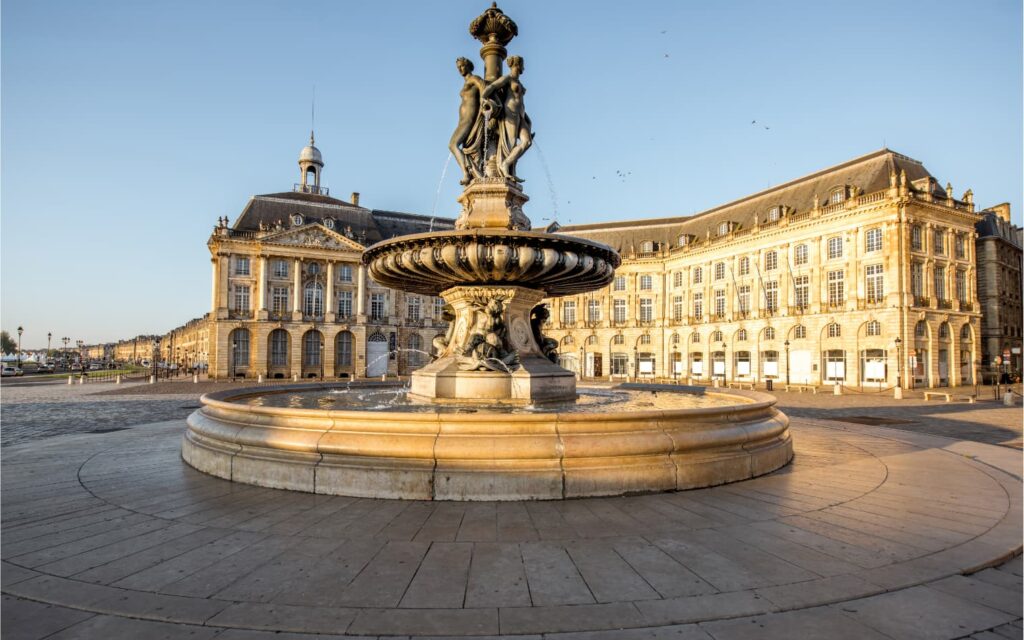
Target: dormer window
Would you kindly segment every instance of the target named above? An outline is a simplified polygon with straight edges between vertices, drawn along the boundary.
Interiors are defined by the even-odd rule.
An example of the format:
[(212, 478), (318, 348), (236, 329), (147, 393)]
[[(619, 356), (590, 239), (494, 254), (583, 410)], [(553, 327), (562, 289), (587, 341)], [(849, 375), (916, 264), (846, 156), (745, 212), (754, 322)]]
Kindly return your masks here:
[(298, 213), (294, 213), (291, 217), (291, 222), (293, 226), (300, 226), (304, 223), (304, 218), (302, 214)]
[(769, 209), (767, 216), (767, 222), (771, 223), (776, 222), (780, 219), (781, 215), (781, 209), (778, 205)]
[(328, 219), (324, 219), (323, 223), (325, 227), (331, 230), (334, 230), (335, 226), (335, 221), (331, 218), (326, 218)]
[(846, 187), (839, 187), (832, 190), (829, 195), (828, 204), (836, 204), (840, 203), (844, 201), (846, 196)]
[(640, 246), (640, 251), (643, 253), (652, 253), (654, 250), (654, 241), (643, 241)]
[(727, 221), (719, 224), (718, 229), (718, 235), (723, 236), (728, 235), (732, 229), (734, 223)]
[(690, 244), (692, 240), (693, 236), (686, 234), (681, 234), (677, 239), (677, 246), (684, 247)]

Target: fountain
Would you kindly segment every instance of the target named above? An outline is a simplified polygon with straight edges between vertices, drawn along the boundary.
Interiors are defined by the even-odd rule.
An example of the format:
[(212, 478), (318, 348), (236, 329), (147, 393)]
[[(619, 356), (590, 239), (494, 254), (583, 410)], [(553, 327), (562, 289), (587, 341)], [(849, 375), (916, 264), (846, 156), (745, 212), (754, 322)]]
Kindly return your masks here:
[(413, 373), (408, 393), (395, 393), (384, 385), (295, 385), (284, 389), (219, 392), (202, 397), (204, 406), (189, 418), (182, 458), (199, 470), (239, 482), (321, 493), (388, 498), (472, 500), (550, 499), (692, 488), (745, 479), (778, 469), (793, 457), (787, 419), (767, 394), (663, 385), (623, 385), (611, 391), (577, 391), (575, 374), (557, 366), (557, 342), (542, 333), (548, 314), (543, 298), (583, 293), (608, 286), (621, 258), (606, 244), (533, 230), (522, 206), (528, 201), (515, 165), (532, 144), (532, 124), (524, 109), (523, 58), (505, 55), (519, 28), (495, 4), (470, 23), (469, 33), (482, 42), (483, 77), (475, 75), (473, 62), (460, 57), (455, 64), (463, 79), (459, 122), (448, 146), (462, 173), (461, 213), (453, 230), (396, 237), (369, 247), (362, 257), (372, 278), (386, 287), (444, 298), (449, 331), (433, 340), (432, 362)]

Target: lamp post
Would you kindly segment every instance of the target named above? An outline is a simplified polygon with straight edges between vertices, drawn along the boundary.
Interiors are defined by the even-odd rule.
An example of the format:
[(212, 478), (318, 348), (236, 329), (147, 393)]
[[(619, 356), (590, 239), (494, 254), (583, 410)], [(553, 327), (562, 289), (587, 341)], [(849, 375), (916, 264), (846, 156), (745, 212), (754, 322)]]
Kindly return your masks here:
[(677, 378), (677, 362), (680, 360), (677, 346), (673, 345), (671, 368), (672, 370), (672, 378), (674, 384)]
[(154, 339), (153, 346), (152, 369), (152, 373), (153, 379), (155, 382), (158, 378), (158, 362), (160, 355), (160, 339)]
[(727, 343), (723, 342), (722, 345), (723, 361), (722, 384), (724, 385), (726, 382), (727, 357)]
[(78, 349), (78, 356), (79, 362), (82, 366), (82, 371), (84, 375), (85, 369), (85, 364), (83, 354), (83, 349), (84, 341), (79, 339), (80, 340), (76, 340), (76, 345)]
[(634, 354), (633, 365), (634, 381), (639, 383), (639, 370), (638, 349), (635, 344), (633, 350)]
[(786, 355), (786, 382), (787, 386), (790, 385), (790, 361), (789, 354), (790, 342), (788, 339), (784, 342), (784, 346)]
[(21, 342), (23, 330), (23, 327), (19, 325), (17, 328), (18, 339), (17, 358), (17, 364), (20, 369), (21, 363)]
[(229, 362), (229, 380), (233, 380), (235, 376), (235, 364), (236, 360), (237, 340), (233, 340), (231, 343), (231, 346)]
[(902, 349), (901, 347), (902, 341), (900, 337), (896, 337), (894, 341), (897, 351), (897, 376), (896, 388), (893, 395), (898, 399), (902, 397)]
[(320, 366), (320, 379), (322, 383), (324, 376), (324, 348), (325, 344), (322, 339), (319, 346), (320, 350), (319, 362)]
[(581, 345), (580, 350), (579, 373), (579, 378), (582, 382), (584, 376), (585, 370), (585, 340)]
[(62, 337), (61, 339), (63, 343), (64, 347), (63, 360), (63, 367), (66, 369), (68, 366), (68, 362), (67, 346), (70, 341), (69, 337)]
[(47, 332), (47, 351), (46, 356), (48, 366), (49, 364), (50, 354), (51, 348), (52, 332)]

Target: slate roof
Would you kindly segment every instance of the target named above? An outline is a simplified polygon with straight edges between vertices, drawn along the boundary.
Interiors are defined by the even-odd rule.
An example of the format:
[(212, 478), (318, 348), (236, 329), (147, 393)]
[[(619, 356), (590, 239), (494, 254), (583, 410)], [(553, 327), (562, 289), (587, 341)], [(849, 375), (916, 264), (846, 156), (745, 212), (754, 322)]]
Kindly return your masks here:
[(351, 227), (351, 237), (367, 246), (393, 236), (454, 228), (454, 219), (380, 210), (373, 210), (327, 196), (298, 192), (285, 192), (252, 196), (231, 228), (235, 231), (258, 231), (262, 228), (270, 229), (279, 223), (286, 228), (291, 226), (290, 218), (293, 213), (302, 213), (305, 224), (320, 223), (329, 218), (335, 221), (334, 228), (343, 234)]
[(752, 228), (756, 214), (762, 223), (766, 222), (768, 211), (775, 206), (785, 206), (800, 214), (813, 208), (814, 199), (817, 194), (821, 206), (827, 206), (830, 192), (837, 187), (854, 186), (865, 194), (888, 188), (891, 172), (906, 171), (908, 186), (917, 191), (931, 190), (937, 196), (946, 197), (944, 188), (940, 187), (921, 162), (884, 148), (874, 152), (691, 216), (644, 219), (590, 224), (567, 225), (558, 229), (558, 233), (583, 237), (605, 243), (620, 251), (639, 250), (643, 241), (655, 241), (658, 248), (673, 247), (681, 234), (693, 234), (698, 241), (705, 239), (708, 229), (715, 238), (720, 223), (729, 221), (738, 229)]

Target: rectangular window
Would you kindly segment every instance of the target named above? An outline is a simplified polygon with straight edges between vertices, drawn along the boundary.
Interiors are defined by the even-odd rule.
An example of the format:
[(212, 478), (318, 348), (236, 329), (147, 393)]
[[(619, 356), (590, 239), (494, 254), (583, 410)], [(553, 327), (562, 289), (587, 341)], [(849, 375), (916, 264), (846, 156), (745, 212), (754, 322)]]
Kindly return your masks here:
[(738, 303), (740, 312), (745, 315), (750, 312), (750, 299), (751, 287), (748, 285), (743, 285), (738, 287)]
[(840, 237), (833, 237), (828, 239), (827, 244), (827, 249), (828, 259), (834, 259), (841, 258), (843, 254), (843, 239)]
[(380, 320), (384, 318), (385, 312), (385, 295), (382, 293), (372, 293), (370, 296), (370, 315), (373, 320)]
[(573, 300), (567, 300), (562, 302), (562, 311), (563, 315), (562, 319), (563, 323), (570, 324), (575, 324), (576, 320), (576, 302)]
[(945, 273), (945, 268), (941, 266), (936, 266), (934, 269), (934, 291), (936, 300), (941, 301), (947, 300), (946, 294)]
[(703, 317), (703, 292), (693, 292), (693, 315), (696, 321), (700, 321)]
[(933, 247), (935, 255), (945, 255), (944, 236), (944, 232), (938, 228), (933, 231)]
[(964, 259), (966, 256), (965, 247), (965, 243), (963, 234), (957, 234), (955, 237), (955, 257), (958, 259)]
[(345, 264), (339, 265), (338, 274), (339, 272), (339, 281), (344, 282), (352, 282), (353, 278), (353, 270), (351, 265)]
[(412, 295), (407, 298), (407, 318), (411, 321), (419, 321), (421, 314), (421, 300), (418, 296)]
[(272, 287), (271, 304), (271, 310), (275, 313), (282, 313), (288, 311), (288, 288), (286, 287), (274, 286), (276, 287)]
[(613, 291), (626, 291), (626, 280), (625, 276), (615, 276), (613, 283)]
[(922, 263), (916, 262), (911, 263), (911, 285), (912, 295), (916, 297), (924, 297), (923, 276), (923, 267)]
[(776, 251), (770, 251), (765, 254), (765, 271), (771, 271), (777, 269), (778, 265), (778, 257)]
[(653, 279), (651, 275), (646, 274), (640, 276), (640, 290), (653, 290)]
[(966, 270), (958, 269), (955, 274), (956, 290), (957, 299), (961, 302), (969, 302), (968, 291), (967, 287)]
[(682, 295), (673, 297), (673, 316), (673, 321), (678, 322), (682, 322), (685, 315), (684, 299)]
[(725, 264), (722, 262), (717, 262), (714, 267), (714, 276), (715, 280), (721, 280), (725, 278)]
[(875, 228), (865, 231), (865, 252), (871, 252), (880, 251), (882, 248), (882, 230), (879, 228)]
[(794, 262), (796, 266), (799, 266), (807, 264), (809, 255), (808, 246), (804, 244), (802, 244), (795, 247), (794, 252)]
[(683, 286), (684, 282), (684, 275), (682, 271), (678, 271), (673, 274), (673, 287), (676, 288)]
[(439, 297), (433, 297), (433, 317), (436, 322), (442, 320), (444, 306), (445, 302), (443, 298)]
[(649, 322), (653, 321), (653, 299), (649, 298), (641, 298), (639, 307), (640, 315), (640, 322)]
[(837, 350), (831, 350), (824, 352), (826, 380), (831, 381), (841, 381), (845, 380), (845, 351)]
[(248, 257), (242, 257), (240, 256), (235, 258), (235, 275), (242, 276), (246, 276), (250, 275), (250, 262)]
[(778, 282), (776, 281), (765, 282), (765, 289), (766, 309), (770, 312), (775, 313), (778, 309)]
[(611, 353), (611, 375), (618, 376), (624, 376), (628, 375), (628, 358), (627, 354), (621, 353)]
[(794, 278), (794, 304), (801, 309), (806, 309), (809, 304), (809, 276), (803, 275), (805, 276), (798, 276)]
[(287, 278), (289, 270), (287, 261), (278, 259), (273, 261), (273, 277), (278, 278)]
[(844, 301), (845, 292), (844, 287), (844, 273), (841, 269), (834, 271), (829, 271), (827, 275), (828, 297), (828, 305), (834, 307), (842, 305)]
[(617, 299), (613, 301), (613, 319), (616, 324), (621, 324), (626, 322), (626, 301), (622, 299)]
[(714, 293), (714, 312), (717, 318), (724, 318), (726, 311), (726, 298), (724, 290), (716, 290)]
[(352, 315), (352, 301), (353, 295), (351, 291), (340, 291), (338, 299), (338, 312), (337, 312), (339, 320), (341, 319), (350, 318)]
[(588, 301), (587, 308), (587, 321), (593, 323), (600, 322), (601, 318), (601, 306), (598, 300), (592, 299)]
[(236, 311), (245, 312), (250, 310), (250, 287), (247, 285), (234, 285), (234, 308)]
[(701, 284), (703, 280), (703, 272), (701, 267), (693, 267), (692, 274), (693, 284)]
[(911, 248), (914, 250), (923, 250), (923, 242), (922, 229), (918, 224), (911, 227)]
[(879, 303), (883, 301), (884, 293), (884, 276), (883, 265), (877, 264), (875, 265), (869, 265), (865, 267), (866, 291), (868, 303)]
[(739, 261), (738, 271), (740, 276), (748, 275), (750, 272), (750, 261), (748, 257), (741, 257)]

